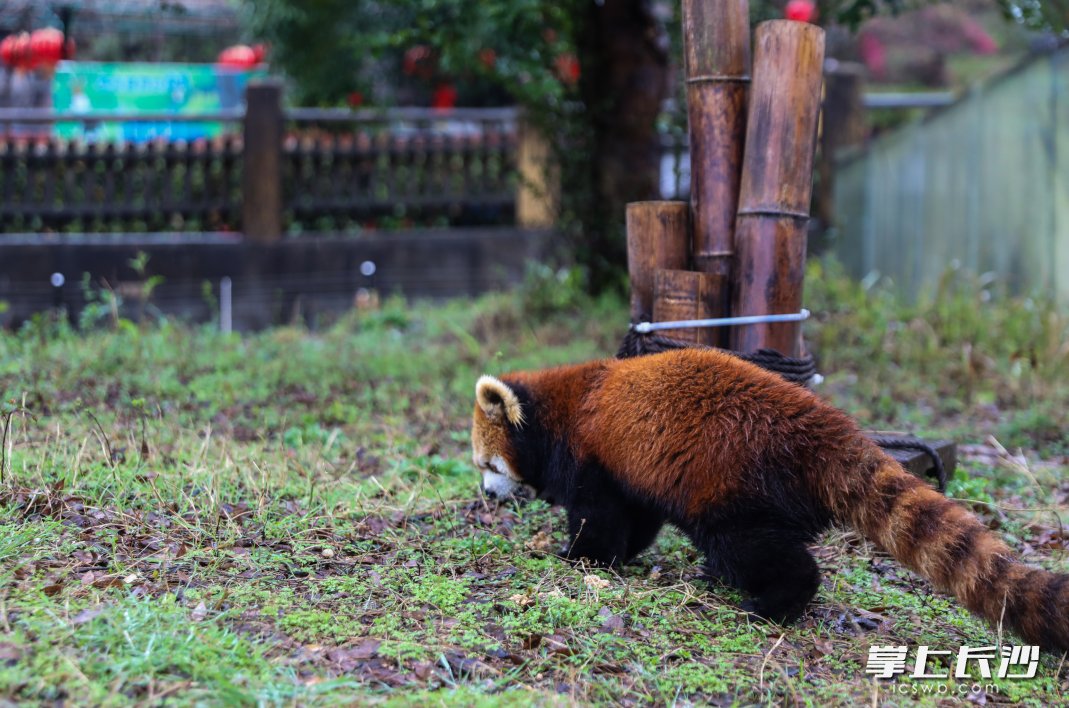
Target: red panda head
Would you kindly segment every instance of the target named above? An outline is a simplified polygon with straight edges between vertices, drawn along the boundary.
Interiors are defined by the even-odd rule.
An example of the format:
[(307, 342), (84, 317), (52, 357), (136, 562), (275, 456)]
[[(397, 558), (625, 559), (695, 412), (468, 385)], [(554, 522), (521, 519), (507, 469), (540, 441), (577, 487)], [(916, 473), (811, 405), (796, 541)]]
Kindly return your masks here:
[(476, 403), (473, 415), (472, 436), (473, 464), (483, 472), (483, 492), (491, 498), (522, 497), (531, 496), (532, 491), (519, 474), (511, 433), (523, 425), (524, 415), (520, 401), (516, 394), (508, 385), (496, 378), (484, 375), (476, 383)]

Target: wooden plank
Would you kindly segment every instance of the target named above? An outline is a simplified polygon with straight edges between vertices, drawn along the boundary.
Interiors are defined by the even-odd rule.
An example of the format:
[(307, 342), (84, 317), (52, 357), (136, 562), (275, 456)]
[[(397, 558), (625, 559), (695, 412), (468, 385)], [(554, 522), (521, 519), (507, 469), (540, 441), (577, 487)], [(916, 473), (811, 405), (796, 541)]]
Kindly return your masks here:
[[(908, 471), (917, 476), (926, 478), (929, 471), (934, 469), (934, 464), (931, 458), (926, 452), (918, 450), (907, 450), (889, 449), (885, 451), (905, 467)], [(948, 480), (953, 477), (957, 459), (957, 444), (948, 440), (921, 440), (934, 448), (941, 458)], [(904, 440), (917, 439), (913, 436), (888, 434), (871, 431), (864, 431), (870, 435), (878, 435), (884, 438), (900, 437)]]
[(247, 108), (244, 125), (243, 206), (242, 230), (252, 240), (259, 243), (276, 243), (282, 236), (282, 182), (281, 171), (283, 126), (281, 105), (282, 83), (274, 80), (252, 81), (246, 89)]

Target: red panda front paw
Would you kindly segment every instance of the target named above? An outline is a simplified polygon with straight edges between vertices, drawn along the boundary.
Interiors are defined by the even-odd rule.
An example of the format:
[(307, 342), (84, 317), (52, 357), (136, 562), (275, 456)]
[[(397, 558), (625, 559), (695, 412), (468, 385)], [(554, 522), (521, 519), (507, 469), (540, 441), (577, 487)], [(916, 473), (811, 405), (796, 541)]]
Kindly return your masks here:
[(802, 615), (808, 603), (808, 598), (796, 597), (789, 600), (778, 598), (774, 601), (770, 602), (761, 598), (755, 598), (741, 602), (739, 607), (753, 619), (762, 622), (769, 622), (782, 625), (791, 624)]
[(739, 603), (739, 609), (748, 615), (753, 620), (764, 623), (772, 620), (764, 613), (760, 603), (755, 600), (746, 600)]

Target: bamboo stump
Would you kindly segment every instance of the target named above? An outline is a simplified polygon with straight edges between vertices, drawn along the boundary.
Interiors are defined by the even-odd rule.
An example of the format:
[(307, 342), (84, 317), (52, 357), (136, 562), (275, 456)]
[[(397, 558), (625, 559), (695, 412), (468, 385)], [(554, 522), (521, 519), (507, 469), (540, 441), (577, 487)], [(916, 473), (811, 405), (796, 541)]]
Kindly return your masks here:
[(630, 313), (632, 322), (651, 321), (654, 315), (654, 286), (655, 274), (658, 269), (684, 270), (688, 267), (689, 255), (688, 204), (681, 201), (646, 201), (629, 203), (626, 209), (626, 226), (629, 274), (631, 287)]
[[(658, 269), (655, 274), (654, 288), (653, 321), (658, 322), (712, 318), (715, 290), (719, 283), (715, 278), (705, 273), (680, 270)], [(668, 337), (698, 344), (709, 344), (716, 335), (712, 328), (666, 329), (661, 334)]]

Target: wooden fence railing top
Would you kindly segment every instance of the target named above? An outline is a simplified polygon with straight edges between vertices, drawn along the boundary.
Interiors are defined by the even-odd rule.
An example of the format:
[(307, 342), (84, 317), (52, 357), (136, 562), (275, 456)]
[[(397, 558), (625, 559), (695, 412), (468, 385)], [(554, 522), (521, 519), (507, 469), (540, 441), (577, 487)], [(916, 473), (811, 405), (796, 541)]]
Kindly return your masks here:
[[(350, 110), (330, 108), (295, 107), (282, 109), (282, 117), (288, 121), (322, 123), (385, 123), (406, 121), (427, 122), (471, 121), (476, 122), (516, 122), (520, 113), (516, 107), (439, 109), (419, 107), (403, 107)], [(21, 123), (92, 122), (241, 122), (245, 117), (245, 110), (224, 110), (192, 114), (168, 113), (139, 113), (100, 111), (86, 113), (64, 112), (35, 108), (0, 108), (0, 124)]]
[[(277, 88), (269, 85), (267, 97), (251, 86), (247, 110), (184, 115), (105, 112), (76, 114), (37, 109), (0, 109), (0, 233), (128, 232), (186, 230), (240, 231), (260, 241), (309, 232), (342, 232), (394, 226), (500, 225), (513, 223), (518, 180), (515, 176), (519, 113), (515, 108), (437, 110), (425, 108), (347, 110), (281, 107)], [(51, 124), (128, 122), (142, 124), (199, 121), (238, 124), (218, 137), (190, 139), (154, 138), (133, 142), (57, 138), (51, 134)]]

